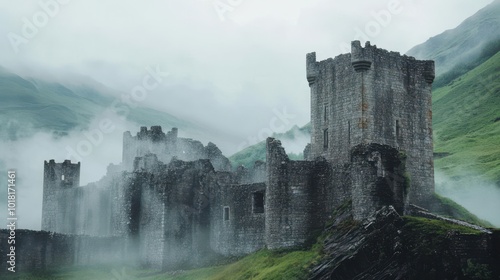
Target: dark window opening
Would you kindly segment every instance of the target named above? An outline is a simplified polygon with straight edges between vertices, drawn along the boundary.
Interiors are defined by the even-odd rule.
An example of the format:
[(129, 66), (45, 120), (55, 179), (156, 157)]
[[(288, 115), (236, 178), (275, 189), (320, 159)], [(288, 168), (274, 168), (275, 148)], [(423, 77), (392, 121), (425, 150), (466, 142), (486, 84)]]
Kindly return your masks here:
[(264, 192), (254, 192), (252, 195), (252, 206), (253, 213), (264, 213)]
[(399, 139), (400, 137), (400, 125), (399, 120), (396, 120), (396, 138)]
[(348, 121), (348, 144), (352, 143), (351, 142), (351, 128), (350, 121)]
[(329, 138), (328, 133), (328, 129), (324, 129), (324, 148), (328, 148), (328, 142)]
[(223, 210), (223, 219), (224, 221), (228, 221), (229, 219), (230, 210), (229, 206), (225, 206)]

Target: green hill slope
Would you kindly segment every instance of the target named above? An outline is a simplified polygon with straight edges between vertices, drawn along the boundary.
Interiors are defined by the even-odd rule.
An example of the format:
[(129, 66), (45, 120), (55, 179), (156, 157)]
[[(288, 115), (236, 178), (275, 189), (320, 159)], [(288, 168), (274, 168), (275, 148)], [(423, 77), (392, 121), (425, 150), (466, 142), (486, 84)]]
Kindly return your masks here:
[[(91, 121), (110, 106), (115, 98), (111, 95), (102, 93), (88, 86), (83, 85), (70, 87), (55, 83), (51, 83), (35, 79), (26, 79), (1, 69), (0, 74), (0, 140), (15, 140), (19, 138), (31, 136), (34, 132), (41, 131), (52, 132), (56, 135), (64, 135), (73, 129), (85, 129)], [(169, 114), (144, 107), (138, 107), (131, 110), (127, 117), (129, 121), (142, 125), (161, 125), (167, 128), (176, 127), (186, 130), (194, 130), (198, 127), (193, 124), (179, 119)]]
[(482, 64), (471, 71), (455, 80), (447, 86), (437, 89), (433, 92), (434, 132), (434, 147), (436, 152), (444, 156), (436, 159), (435, 164), (436, 168), (457, 179), (468, 177), (480, 176), (500, 183), (500, 67), (500, 52)]
[(438, 76), (445, 73), (459, 64), (466, 64), (477, 59), (485, 45), (500, 38), (500, 32), (497, 31), (500, 29), (500, 0), (495, 0), (464, 21), (458, 27), (446, 31), (429, 39), (425, 42), (410, 49), (406, 54), (421, 59), (430, 59), (435, 60), (436, 66), (436, 73)]

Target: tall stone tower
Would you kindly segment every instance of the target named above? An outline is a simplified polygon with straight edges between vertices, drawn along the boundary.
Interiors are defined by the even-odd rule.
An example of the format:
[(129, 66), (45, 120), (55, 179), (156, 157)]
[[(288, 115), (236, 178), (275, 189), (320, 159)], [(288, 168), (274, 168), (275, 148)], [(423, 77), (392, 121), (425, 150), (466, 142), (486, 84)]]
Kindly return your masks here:
[(307, 53), (307, 78), (311, 92), (311, 114), (312, 132), (309, 158), (323, 157), (333, 164), (350, 163), (351, 149), (357, 145), (373, 143), (391, 146), (407, 154), (406, 167), (410, 177), (409, 202), (423, 205), (434, 191), (432, 128), (431, 90), (434, 77), (434, 62), (418, 60), (395, 52), (391, 52), (372, 46), (368, 41), (363, 49), (359, 41), (352, 41), (350, 54), (343, 54), (317, 63), (315, 53)]
[(70, 160), (66, 160), (62, 163), (56, 163), (53, 159), (48, 162), (44, 161), (43, 201), (42, 210), (42, 230), (63, 233), (74, 227), (72, 226), (75, 222), (68, 211), (71, 207), (71, 205), (75, 206), (76, 201), (67, 201), (62, 195), (64, 190), (76, 187), (78, 187), (80, 183), (80, 162), (73, 164)]

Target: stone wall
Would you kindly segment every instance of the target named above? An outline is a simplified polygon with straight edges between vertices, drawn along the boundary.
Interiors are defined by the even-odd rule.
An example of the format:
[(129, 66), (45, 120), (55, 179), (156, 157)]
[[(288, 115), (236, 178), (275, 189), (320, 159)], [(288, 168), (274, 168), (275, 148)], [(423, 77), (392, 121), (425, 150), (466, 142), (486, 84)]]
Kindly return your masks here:
[(365, 219), (384, 206), (392, 205), (401, 216), (404, 212), (404, 204), (406, 197), (406, 190), (409, 183), (405, 177), (404, 155), (400, 154), (397, 150), (386, 145), (371, 144), (366, 146), (362, 144), (353, 148), (351, 154), (352, 161), (350, 170), (352, 181), (352, 198), (353, 214), (355, 219), (360, 220)]
[[(19, 230), (16, 230), (16, 244), (14, 245), (16, 249), (16, 272), (28, 272), (36, 270), (48, 270), (55, 269), (67, 266), (80, 265), (102, 265), (119, 263), (123, 264), (135, 262), (134, 253), (127, 251), (127, 243), (125, 239), (121, 237), (94, 237), (78, 235), (72, 235), (60, 234), (43, 231)], [(0, 240), (1, 244), (7, 244), (8, 230), (0, 229)], [(3, 267), (7, 266), (7, 256), (3, 249), (0, 258)], [(7, 273), (5, 269), (1, 269), (0, 274)]]
[(271, 249), (284, 248), (302, 245), (310, 238), (313, 231), (323, 226), (326, 215), (326, 182), (323, 178), (328, 178), (328, 165), (326, 161), (290, 161), (279, 141), (268, 137), (267, 142), (267, 167), (268, 179), (266, 185), (265, 220), (265, 237), (267, 247)]
[(135, 192), (127, 187), (127, 174), (117, 170), (108, 172), (108, 174), (99, 181), (85, 186), (79, 186), (72, 184), (64, 186), (50, 179), (53, 168), (46, 165), (45, 171), (47, 175), (44, 184), (44, 206), (42, 212), (42, 220), (46, 222), (42, 226), (43, 230), (59, 233), (86, 235), (95, 236), (126, 235), (130, 232), (129, 225), (130, 204)]
[(73, 164), (70, 160), (66, 160), (62, 163), (56, 163), (53, 159), (48, 162), (44, 161), (43, 199), (42, 210), (42, 230), (50, 230), (58, 232), (62, 231), (65, 225), (61, 222), (64, 217), (61, 217), (62, 213), (59, 212), (60, 193), (65, 190), (74, 188), (79, 186), (80, 180), (80, 163)]
[(178, 137), (178, 130), (175, 128), (165, 134), (160, 126), (152, 126), (150, 130), (145, 127), (141, 127), (140, 131), (134, 136), (128, 131), (123, 134), (123, 144), (122, 165), (128, 171), (134, 171), (135, 157), (143, 157), (149, 154), (155, 154), (162, 163), (168, 163), (174, 158), (186, 161), (192, 161), (200, 159), (210, 159), (215, 169), (218, 170), (231, 171), (231, 165), (229, 161), (222, 153), (214, 143), (208, 143), (206, 147), (199, 141), (188, 138), (182, 138)]
[(265, 247), (264, 237), (265, 227), (265, 206), (266, 186), (263, 182), (254, 184), (234, 185), (223, 185), (213, 191), (211, 200), (210, 215), (210, 244), (214, 251), (223, 255), (230, 255), (239, 256), (251, 253)]

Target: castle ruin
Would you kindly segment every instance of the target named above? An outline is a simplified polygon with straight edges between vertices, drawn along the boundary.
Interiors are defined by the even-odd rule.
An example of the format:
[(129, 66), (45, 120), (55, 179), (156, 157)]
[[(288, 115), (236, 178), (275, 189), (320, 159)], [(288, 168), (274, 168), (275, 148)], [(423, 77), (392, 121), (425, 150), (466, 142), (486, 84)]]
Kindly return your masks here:
[(83, 186), (79, 185), (80, 163), (45, 161), (42, 230), (58, 233), (121, 238), (123, 243), (122, 253), (135, 255), (146, 266), (158, 269), (175, 269), (202, 265), (212, 256), (246, 255), (265, 247), (272, 249), (287, 248), (305, 245), (315, 230), (322, 229), (334, 209), (346, 201), (352, 201), (355, 218), (362, 220), (384, 205), (392, 205), (402, 215), (409, 203), (424, 206), (434, 192), (432, 130), (431, 91), (434, 74), (434, 61), (422, 61), (378, 48), (367, 43), (363, 48), (358, 41), (353, 41), (350, 54), (344, 54), (318, 62), (314, 53), (307, 54), (307, 79), (311, 92), (311, 141), (304, 151), (304, 160), (294, 161), (289, 159), (279, 140), (268, 138), (266, 142), (266, 162), (256, 162), (252, 168), (239, 167), (233, 170), (229, 161), (213, 143), (204, 146), (200, 141), (178, 137), (176, 127), (165, 134), (159, 126), (143, 127), (134, 137), (129, 131), (123, 134), (123, 160), (120, 166), (110, 165), (107, 175), (98, 182)]

